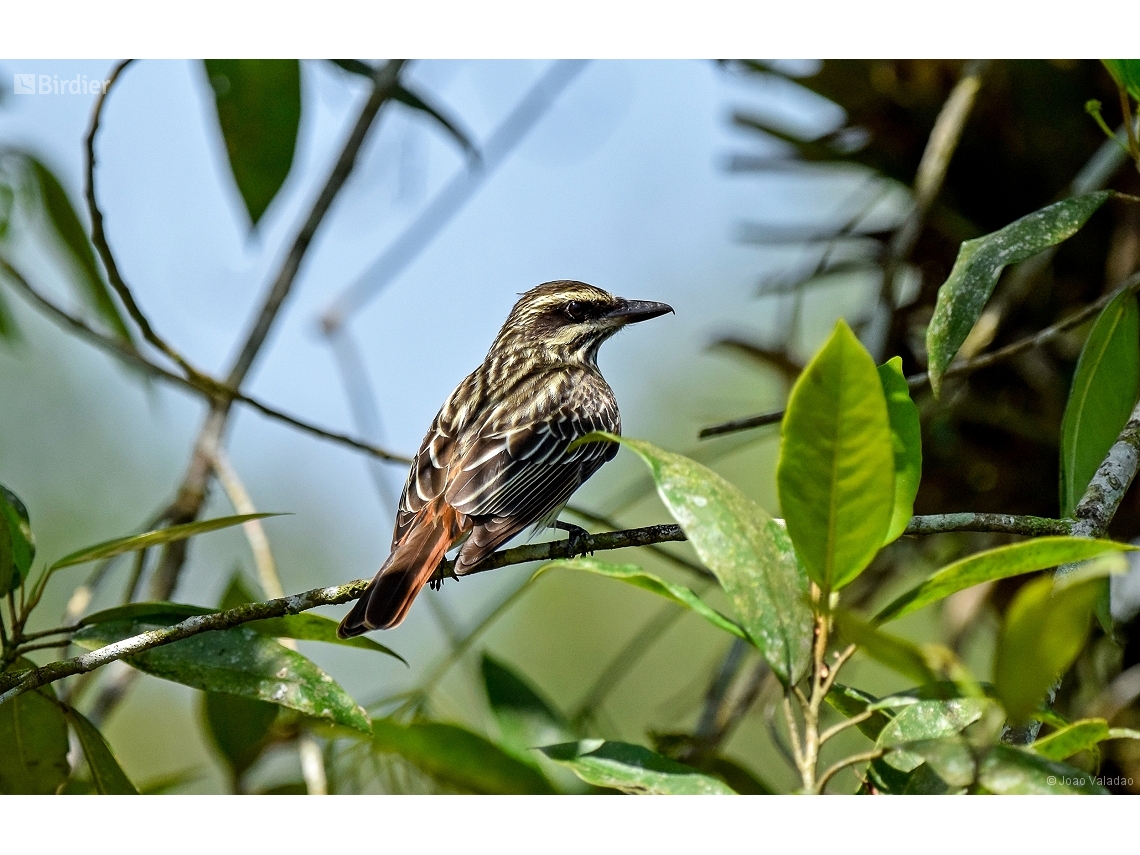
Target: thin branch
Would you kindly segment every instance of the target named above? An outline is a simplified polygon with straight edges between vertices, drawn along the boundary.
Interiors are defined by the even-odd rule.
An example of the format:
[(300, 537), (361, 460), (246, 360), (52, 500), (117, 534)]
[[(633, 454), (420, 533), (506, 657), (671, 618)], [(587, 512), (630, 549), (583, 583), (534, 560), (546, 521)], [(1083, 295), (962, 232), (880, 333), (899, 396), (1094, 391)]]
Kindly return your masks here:
[(20, 272), (0, 256), (0, 271), (37, 307), (59, 325), (73, 332), (80, 338), (109, 354), (163, 381), (211, 399), (220, 398), (233, 400), (251, 407), (268, 417), (315, 436), (368, 454), (381, 460), (406, 465), (410, 463), (409, 458), (389, 451), (357, 438), (316, 426), (269, 406), (256, 399), (208, 378), (205, 383), (178, 375), (152, 362), (117, 339), (98, 332), (79, 318), (62, 309), (32, 286)]
[(1074, 511), (1075, 520), (1071, 533), (1080, 537), (1099, 537), (1105, 534), (1125, 494), (1128, 490), (1140, 467), (1140, 404), (1137, 404), (1123, 429), (1090, 482), (1081, 500)]
[(1072, 533), (1073, 521), (1068, 519), (1057, 519), (1020, 515), (964, 512), (959, 513), (913, 516), (905, 531), (904, 535), (919, 536), (953, 532), (983, 532), (1013, 534), (1029, 536), (1064, 535)]
[(92, 242), (99, 254), (107, 273), (110, 283), (147, 341), (171, 359), (190, 377), (202, 383), (214, 382), (206, 375), (195, 368), (167, 342), (157, 334), (141, 309), (123, 278), (107, 241), (102, 213), (97, 202), (95, 184), (95, 170), (96, 164), (95, 143), (105, 103), (121, 74), (133, 60), (128, 59), (119, 63), (114, 67), (96, 101), (85, 143), (86, 151), (86, 179), (85, 194), (92, 230)]
[(842, 721), (822, 732), (819, 737), (819, 742), (821, 746), (836, 735), (853, 726), (856, 726), (871, 718), (875, 714), (876, 710), (868, 710)]
[(884, 749), (878, 748), (850, 756), (837, 762), (826, 770), (819, 778), (816, 787), (816, 792), (822, 793), (828, 782), (839, 772), (846, 768), (862, 762), (874, 761), (884, 754)]
[[(1024, 338), (991, 352), (951, 365), (945, 373), (945, 377), (962, 376), (992, 365), (1024, 352), (1047, 344), (1065, 332), (1084, 323), (1094, 317), (1114, 298), (1124, 291), (1137, 292), (1140, 288), (1140, 274), (1135, 274), (1117, 288), (1075, 313), (1033, 335)], [(779, 423), (782, 419), (785, 411), (781, 410), (728, 421), (707, 427), (700, 431), (699, 438), (706, 438)], [(928, 385), (929, 376), (926, 371), (907, 377), (908, 386), (913, 390)]]
[[(279, 598), (285, 595), (268, 540), (260, 520), (252, 520), (242, 524), (252, 553), (260, 585), (265, 595), (271, 598)], [(256, 509), (248, 492), (224, 451), (219, 447), (215, 451), (212, 463), (216, 475), (236, 513), (244, 515), (257, 514)]]

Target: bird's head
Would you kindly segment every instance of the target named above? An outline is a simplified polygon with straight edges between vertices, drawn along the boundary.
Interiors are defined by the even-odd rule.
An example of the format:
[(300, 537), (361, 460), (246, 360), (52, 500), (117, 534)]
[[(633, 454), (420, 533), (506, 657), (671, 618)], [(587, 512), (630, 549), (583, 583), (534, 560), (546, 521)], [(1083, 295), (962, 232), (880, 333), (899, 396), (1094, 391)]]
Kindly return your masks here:
[(628, 324), (650, 319), (674, 311), (670, 305), (658, 302), (622, 299), (594, 286), (578, 281), (560, 280), (542, 284), (524, 293), (515, 305), (500, 332), (492, 349), (524, 350), (544, 357), (555, 363), (573, 363), (593, 365), (600, 344)]

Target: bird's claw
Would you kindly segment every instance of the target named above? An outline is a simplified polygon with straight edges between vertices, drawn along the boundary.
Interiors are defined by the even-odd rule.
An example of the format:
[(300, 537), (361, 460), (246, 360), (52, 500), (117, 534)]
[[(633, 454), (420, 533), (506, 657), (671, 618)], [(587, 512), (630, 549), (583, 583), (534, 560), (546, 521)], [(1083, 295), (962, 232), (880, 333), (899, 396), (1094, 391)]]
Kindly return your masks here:
[(588, 541), (590, 536), (588, 531), (581, 527), (559, 520), (555, 522), (555, 527), (567, 532), (567, 545), (568, 557), (572, 558), (582, 555), (593, 555), (593, 549), (581, 548), (584, 541)]

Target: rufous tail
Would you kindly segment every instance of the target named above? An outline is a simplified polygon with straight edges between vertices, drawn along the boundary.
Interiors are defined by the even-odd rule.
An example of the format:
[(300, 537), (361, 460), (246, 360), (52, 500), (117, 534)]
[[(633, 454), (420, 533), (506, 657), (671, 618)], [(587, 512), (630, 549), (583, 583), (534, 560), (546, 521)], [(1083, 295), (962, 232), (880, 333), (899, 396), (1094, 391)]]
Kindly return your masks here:
[(458, 511), (441, 501), (425, 506), (404, 537), (396, 546), (354, 607), (338, 626), (337, 635), (342, 638), (350, 638), (373, 630), (394, 628), (404, 620), (416, 596), (428, 580), (452, 544), (462, 533)]

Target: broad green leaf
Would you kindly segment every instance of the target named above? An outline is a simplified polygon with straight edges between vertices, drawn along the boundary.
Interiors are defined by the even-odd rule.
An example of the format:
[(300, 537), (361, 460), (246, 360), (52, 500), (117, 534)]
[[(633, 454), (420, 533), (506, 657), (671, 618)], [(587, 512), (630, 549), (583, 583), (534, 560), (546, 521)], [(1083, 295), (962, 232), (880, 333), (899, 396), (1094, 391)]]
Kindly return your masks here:
[(111, 795), (138, 795), (138, 790), (124, 772), (106, 740), (98, 729), (80, 713), (71, 707), (64, 711), (81, 745), (91, 777), (91, 783), (95, 793)]
[[(369, 733), (369, 721), (364, 711), (331, 677), (302, 655), (245, 626), (230, 629), (206, 632), (128, 657), (128, 663), (146, 673), (203, 690), (227, 693), (278, 704), (318, 718), (323, 718)], [(144, 620), (105, 621), (84, 626), (73, 638), (74, 643), (91, 650), (150, 630), (163, 628), (163, 623)]]
[(1120, 88), (1125, 90), (1136, 100), (1140, 101), (1140, 60), (1134, 60), (1107, 59), (1102, 62)]
[(1107, 790), (1098, 784), (1092, 774), (1063, 763), (1053, 761), (1027, 750), (1008, 745), (997, 745), (990, 750), (981, 763), (978, 774), (978, 782), (990, 792), (997, 794), (1033, 795), (1038, 794), (1108, 794)]
[[(51, 688), (46, 687), (19, 695), (0, 705), (0, 794), (19, 794), (38, 795), (54, 793), (67, 778), (69, 771), (67, 722)], [(33, 663), (23, 660), (21, 664), (34, 667)]]
[(567, 766), (584, 781), (595, 786), (606, 787), (633, 794), (693, 795), (728, 795), (736, 793), (719, 779), (704, 775), (691, 768), (637, 745), (593, 739), (539, 748), (550, 759)]
[(78, 622), (78, 626), (88, 626), (112, 622), (134, 621), (163, 626), (176, 624), (189, 617), (214, 613), (214, 609), (188, 604), (159, 601), (132, 603), (123, 606), (113, 607), (81, 618)]
[(389, 719), (375, 719), (372, 724), (372, 746), (376, 752), (398, 754), (430, 776), (446, 784), (465, 791), (488, 794), (547, 794), (555, 792), (547, 779), (533, 767), (512, 756), (487, 739), (459, 726), (438, 722), (419, 722), (403, 725)]
[[(883, 749), (894, 749), (885, 758), (887, 763), (904, 772), (910, 772), (924, 761), (926, 755), (909, 751), (910, 743), (921, 743), (959, 734), (965, 728), (982, 717), (988, 705), (994, 702), (986, 698), (959, 698), (947, 700), (921, 700), (903, 707), (882, 730), (876, 744)], [(956, 782), (943, 776), (951, 785)]]
[[(889, 752), (883, 759), (885, 763), (907, 773), (917, 773), (924, 762), (932, 771), (948, 788), (964, 788), (974, 783), (977, 775), (977, 760), (972, 746), (965, 740), (954, 734), (947, 738), (934, 738), (909, 742)], [(915, 781), (909, 780), (903, 792), (914, 792)]]
[(6, 595), (10, 591), (16, 589), (27, 578), (35, 553), (35, 542), (30, 526), (29, 515), (22, 501), (13, 493), (0, 484), (0, 596)]
[[(847, 718), (852, 718), (867, 711), (868, 707), (879, 699), (855, 688), (836, 683), (825, 698), (827, 703)], [(873, 711), (870, 717), (856, 726), (864, 735), (873, 740), (877, 740), (884, 727), (892, 720), (894, 712), (883, 709)]]
[(280, 515), (272, 513), (258, 513), (230, 516), (173, 526), (104, 542), (78, 550), (60, 559), (53, 564), (51, 569), (59, 569), (96, 560), (100, 560), (126, 553), (185, 539), (196, 535), (230, 527), (255, 519), (260, 519)]
[(280, 708), (276, 704), (236, 695), (217, 692), (205, 692), (202, 696), (201, 712), (204, 729), (215, 747), (230, 769), (235, 785), (249, 767), (253, 765), (267, 745), (271, 729), (278, 716)]
[(301, 112), (300, 66), (297, 60), (253, 59), (211, 59), (203, 62), (214, 93), (217, 114), (232, 173), (252, 222), (255, 227), (285, 181), (293, 162)]
[(892, 621), (957, 592), (981, 583), (1042, 570), (1063, 564), (1087, 560), (1110, 553), (1134, 549), (1128, 545), (1111, 541), (1063, 536), (1045, 536), (980, 552), (946, 566), (916, 587), (898, 597), (880, 611), (874, 619), (878, 623)]
[(1107, 723), (1104, 719), (1083, 719), (1055, 731), (1033, 743), (1030, 747), (1033, 751), (1047, 759), (1061, 761), (1083, 751), (1093, 748), (1099, 743), (1110, 738), (1110, 733)]
[(553, 561), (539, 568), (531, 580), (551, 569), (562, 567), (587, 571), (622, 581), (666, 598), (695, 612), (720, 629), (747, 640), (747, 634), (740, 626), (707, 605), (690, 588), (667, 582), (635, 565), (629, 564), (619, 565), (584, 556), (578, 558)]
[(564, 716), (531, 685), (506, 665), (485, 653), (482, 659), (482, 673), (485, 690), (505, 744), (534, 758), (529, 749), (556, 741), (571, 740), (577, 735)]
[(813, 622), (808, 590), (808, 579), (783, 526), (734, 486), (712, 471), (688, 458), (658, 448), (649, 443), (596, 432), (578, 441), (617, 440), (635, 451), (650, 468), (661, 499), (682, 528), (704, 564), (712, 571), (733, 603), (740, 624), (784, 685), (797, 683), (809, 664)]
[(873, 359), (841, 318), (828, 342), (807, 366), (793, 387), (782, 424), (782, 441), (777, 471), (777, 486), (788, 533), (809, 575), (826, 592), (837, 591), (855, 579), (868, 565), (888, 536), (895, 503), (895, 460), (889, 417), (882, 383)]
[(950, 275), (939, 289), (935, 309), (927, 330), (926, 340), (931, 387), (936, 397), (940, 394), (942, 377), (977, 321), (996, 284), (1003, 269), (1007, 266), (1027, 259), (1075, 234), (1095, 211), (1113, 194), (1110, 190), (1068, 198), (1045, 207), (1017, 220), (996, 232), (963, 242)]
[(1072, 514), (1101, 463), (1126, 423), (1140, 391), (1140, 310), (1134, 293), (1124, 291), (1109, 303), (1095, 321), (1080, 355), (1072, 381), (1061, 429), (1061, 514), (1066, 517)]
[(1084, 645), (1100, 588), (1100, 579), (1115, 568), (1102, 560), (1098, 566), (1083, 568), (1056, 582), (1050, 576), (1035, 580), (1023, 586), (1009, 607), (998, 637), (995, 655), (994, 684), (1012, 724), (1019, 724), (1029, 719), (1051, 685), (1075, 660)]
[(79, 295), (119, 338), (128, 343), (132, 342), (131, 333), (110, 293), (97, 264), (93, 248), (85, 230), (62, 185), (49, 168), (33, 156), (25, 155), (36, 183), (43, 208), (57, 237), (64, 248), (79, 278)]
[(897, 356), (877, 368), (887, 403), (894, 457), (895, 491), (892, 519), (884, 544), (892, 542), (901, 536), (913, 515), (913, 506), (919, 487), (922, 471), (921, 426), (918, 410), (910, 396), (907, 382), (902, 370), (902, 359)]

